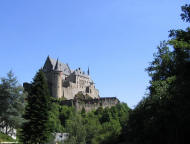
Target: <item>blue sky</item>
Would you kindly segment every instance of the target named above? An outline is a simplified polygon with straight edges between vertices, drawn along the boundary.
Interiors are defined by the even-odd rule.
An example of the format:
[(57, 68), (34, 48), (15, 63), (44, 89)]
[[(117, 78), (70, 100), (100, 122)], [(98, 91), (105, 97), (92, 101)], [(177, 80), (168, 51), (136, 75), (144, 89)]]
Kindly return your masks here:
[(186, 28), (187, 24), (182, 22), (180, 18), (181, 6), (190, 1), (186, 0), (98, 0), (23, 0), (0, 0), (0, 77), (4, 77), (11, 68), (21, 83), (31, 81), (38, 69), (42, 67), (48, 55), (54, 58), (58, 57), (60, 61), (69, 64), (72, 69), (80, 67), (86, 71), (89, 65), (92, 78), (96, 82), (96, 86), (99, 90), (102, 97), (115, 96), (133, 108), (145, 94), (149, 79), (145, 69), (153, 59), (153, 54), (156, 50), (156, 48), (160, 41), (168, 39), (168, 31), (171, 29)]

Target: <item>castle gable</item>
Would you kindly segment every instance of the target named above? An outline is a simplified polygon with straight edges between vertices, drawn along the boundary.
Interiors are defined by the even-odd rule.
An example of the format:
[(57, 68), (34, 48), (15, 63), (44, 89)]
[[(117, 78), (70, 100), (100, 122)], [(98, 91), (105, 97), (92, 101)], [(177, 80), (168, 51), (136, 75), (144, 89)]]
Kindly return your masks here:
[(82, 72), (80, 68), (77, 69), (72, 73), (77, 76), (81, 76), (87, 78), (88, 78), (90, 77), (86, 74), (84, 73), (86, 72)]
[[(45, 70), (55, 70), (57, 60), (53, 59), (48, 56), (48, 58), (47, 58), (43, 68)], [(57, 67), (58, 65), (57, 69), (60, 71), (61, 71), (66, 75), (70, 75), (71, 71), (68, 65), (63, 63), (59, 61), (58, 60), (58, 64)]]
[(48, 71), (54, 70), (53, 69), (53, 65), (51, 61), (49, 56), (48, 56), (43, 67), (43, 70)]

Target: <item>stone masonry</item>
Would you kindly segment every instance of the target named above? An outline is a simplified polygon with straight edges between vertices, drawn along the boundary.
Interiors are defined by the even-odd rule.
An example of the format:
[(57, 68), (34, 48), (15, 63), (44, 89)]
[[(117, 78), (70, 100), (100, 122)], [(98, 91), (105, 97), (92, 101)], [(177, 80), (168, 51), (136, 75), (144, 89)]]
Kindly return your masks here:
[(88, 68), (87, 74), (84, 72), (79, 68), (75, 70), (71, 70), (68, 65), (61, 62), (53, 59), (48, 56), (43, 67), (43, 70), (46, 75), (48, 81), (48, 85), (50, 89), (51, 95), (56, 98), (64, 98), (68, 100), (73, 99), (74, 99), (75, 95), (81, 92), (85, 95), (87, 94), (88, 95), (92, 98), (94, 99), (98, 99), (99, 97), (99, 92), (95, 87), (95, 85), (91, 78), (90, 77), (90, 73)]
[(82, 101), (77, 99), (69, 100), (64, 100), (59, 103), (62, 105), (72, 106), (74, 107), (79, 111), (80, 111), (84, 108), (86, 112), (90, 112), (89, 111), (98, 109), (100, 107), (104, 108), (108, 107), (111, 108), (113, 106), (118, 105), (116, 104), (120, 103), (118, 99), (115, 97), (105, 97), (103, 98), (104, 97), (96, 99), (90, 99), (82, 100)]

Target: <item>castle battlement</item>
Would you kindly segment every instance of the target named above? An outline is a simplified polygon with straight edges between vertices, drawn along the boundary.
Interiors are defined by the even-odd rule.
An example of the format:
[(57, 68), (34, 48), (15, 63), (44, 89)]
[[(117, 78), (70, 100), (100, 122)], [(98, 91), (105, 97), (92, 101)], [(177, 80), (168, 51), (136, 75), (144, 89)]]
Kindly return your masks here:
[(72, 106), (76, 108), (77, 110), (82, 111), (80, 110), (85, 109), (86, 112), (88, 112), (92, 110), (94, 110), (100, 107), (104, 108), (108, 107), (111, 108), (111, 107), (116, 105), (116, 104), (120, 103), (118, 99), (115, 97), (106, 97), (102, 98), (88, 99), (79, 100), (77, 99), (67, 100), (63, 100), (59, 103), (62, 105)]

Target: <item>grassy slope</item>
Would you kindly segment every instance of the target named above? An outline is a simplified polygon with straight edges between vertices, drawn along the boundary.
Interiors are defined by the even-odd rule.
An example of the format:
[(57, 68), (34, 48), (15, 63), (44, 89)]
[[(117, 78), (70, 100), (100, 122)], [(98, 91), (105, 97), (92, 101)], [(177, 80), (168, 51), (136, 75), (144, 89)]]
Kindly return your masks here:
[(9, 136), (0, 132), (0, 142), (13, 142), (16, 141)]

